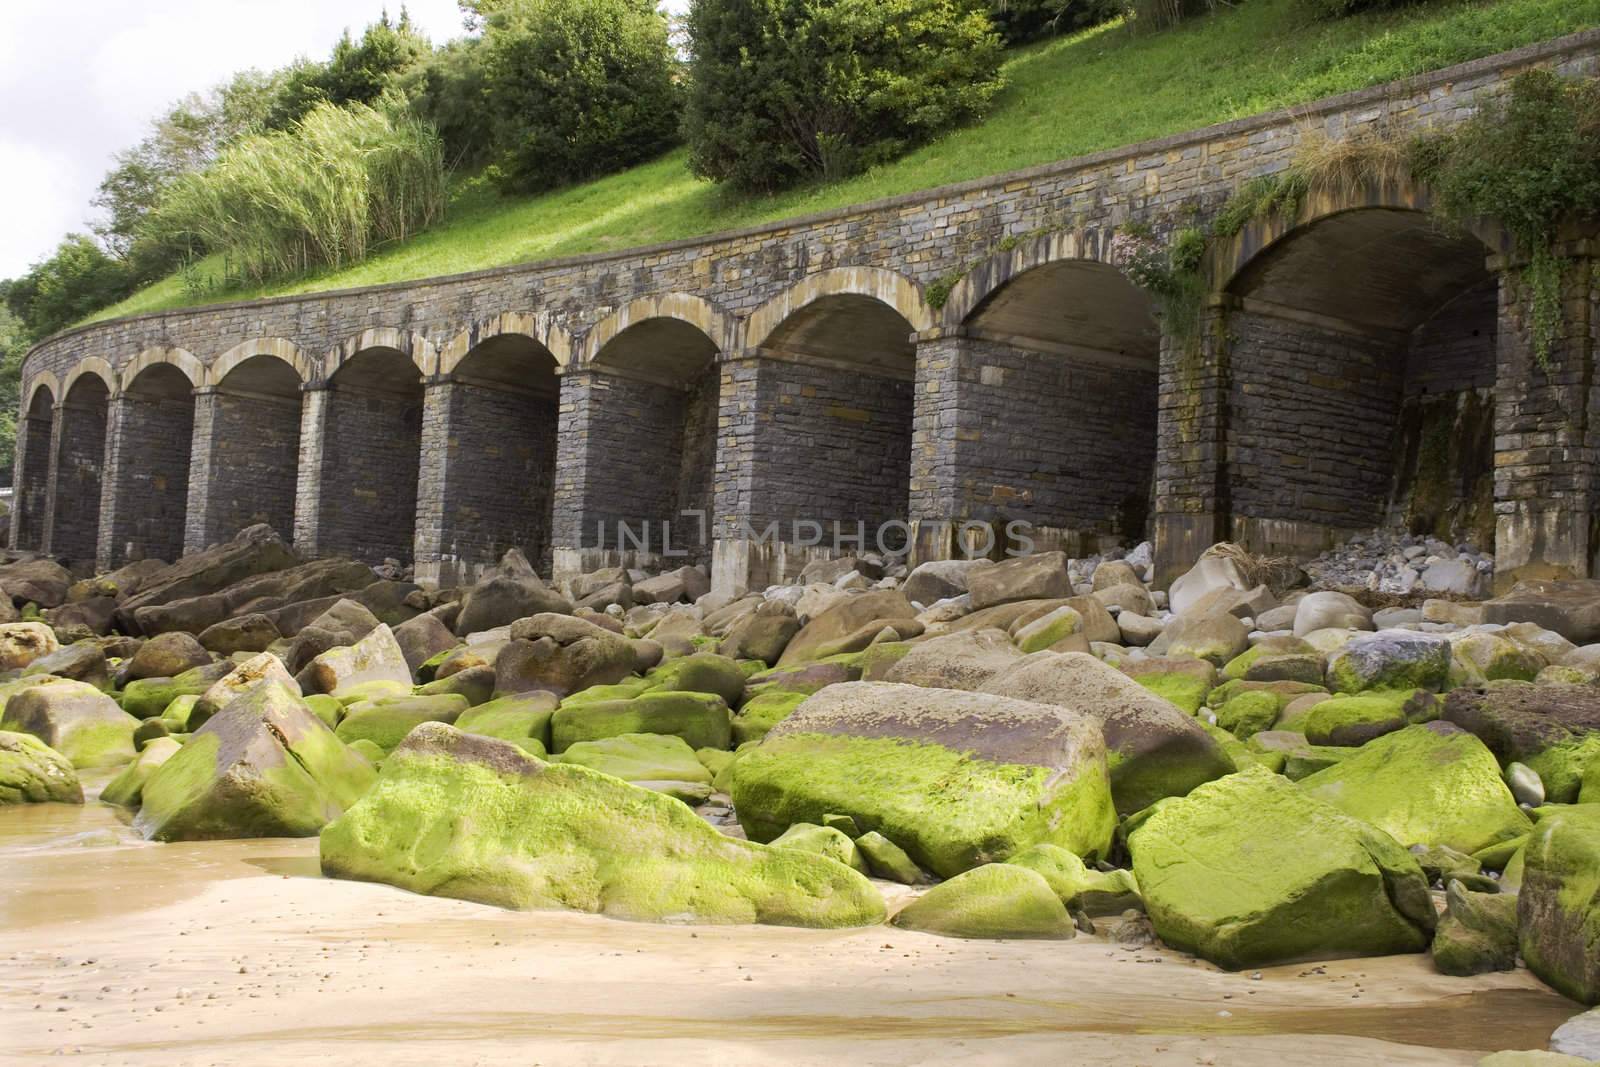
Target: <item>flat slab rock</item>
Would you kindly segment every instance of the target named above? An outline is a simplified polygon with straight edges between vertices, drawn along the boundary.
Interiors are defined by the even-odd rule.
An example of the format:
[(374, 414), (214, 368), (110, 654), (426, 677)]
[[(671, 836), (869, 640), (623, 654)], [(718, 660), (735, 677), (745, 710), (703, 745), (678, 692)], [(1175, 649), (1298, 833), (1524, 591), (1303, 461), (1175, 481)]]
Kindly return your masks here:
[(1574, 579), (1570, 580), (1525, 580), (1516, 583), (1507, 594), (1484, 603), (1484, 622), (1495, 623), (1532, 622), (1558, 633), (1579, 646), (1600, 640), (1600, 579)]

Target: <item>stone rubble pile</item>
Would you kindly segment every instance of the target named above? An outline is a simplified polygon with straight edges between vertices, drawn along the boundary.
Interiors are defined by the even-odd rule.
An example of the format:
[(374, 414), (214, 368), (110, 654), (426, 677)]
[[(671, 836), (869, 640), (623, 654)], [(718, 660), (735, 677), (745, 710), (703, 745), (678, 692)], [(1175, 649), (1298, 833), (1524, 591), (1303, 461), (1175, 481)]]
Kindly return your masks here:
[[(569, 908), (635, 920), (858, 926), (886, 922), (943, 936), (1150, 939), (1232, 969), (1342, 956), (1427, 951), (1445, 975), (1527, 966), (1559, 992), (1592, 1005), (1600, 995), (1600, 581), (1524, 582), (1500, 598), (1478, 599), (1493, 560), (1460, 546), (1378, 533), (1305, 565), (1308, 587), (1220, 545), (1165, 590), (1153, 590), (1150, 546), (1074, 561), (1055, 551), (1017, 559), (904, 564), (869, 556), (814, 562), (793, 583), (746, 594), (712, 590), (704, 569), (606, 569), (550, 584), (515, 550), (471, 587), (439, 590), (345, 560), (301, 561), (270, 529), (256, 528), (171, 566), (152, 562), (77, 581), (47, 558), (0, 564), (0, 804), (84, 801), (80, 770), (116, 770), (98, 800), (128, 808), (136, 828), (154, 841), (320, 834), (324, 873), (515, 908)], [(1418, 606), (1374, 610), (1330, 585), (1397, 595), (1403, 583)]]

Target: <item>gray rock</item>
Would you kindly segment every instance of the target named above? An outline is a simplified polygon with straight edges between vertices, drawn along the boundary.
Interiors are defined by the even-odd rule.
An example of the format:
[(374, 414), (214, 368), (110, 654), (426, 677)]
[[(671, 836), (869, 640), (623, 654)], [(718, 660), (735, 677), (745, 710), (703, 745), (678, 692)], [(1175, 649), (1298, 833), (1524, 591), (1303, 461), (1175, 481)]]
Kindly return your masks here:
[(1533, 808), (1541, 806), (1545, 799), (1545, 789), (1539, 774), (1525, 764), (1518, 762), (1512, 762), (1505, 769), (1505, 780), (1518, 804)]
[(1600, 1061), (1600, 1007), (1572, 1017), (1552, 1034), (1549, 1047), (1552, 1052), (1568, 1055), (1591, 1061)]
[(1330, 591), (1309, 594), (1298, 601), (1294, 626), (1294, 635), (1302, 637), (1316, 630), (1334, 628), (1372, 630), (1372, 613), (1353, 598), (1346, 594)]

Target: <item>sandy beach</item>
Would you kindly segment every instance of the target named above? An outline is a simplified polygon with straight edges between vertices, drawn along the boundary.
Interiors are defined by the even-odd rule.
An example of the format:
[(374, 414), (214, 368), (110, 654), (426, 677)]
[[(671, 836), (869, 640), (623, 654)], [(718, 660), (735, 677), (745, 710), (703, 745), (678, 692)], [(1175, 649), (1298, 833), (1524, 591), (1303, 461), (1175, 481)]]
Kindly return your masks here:
[(69, 1060), (99, 1064), (440, 1064), (902, 1064), (915, 1062), (1113, 1064), (1469, 1064), (1496, 1048), (1543, 1048), (1551, 1031), (1578, 1009), (1522, 971), (1467, 980), (1439, 976), (1424, 956), (1356, 960), (1232, 974), (1167, 950), (1129, 949), (1095, 936), (1064, 943), (960, 941), (883, 928), (840, 932), (753, 928), (651, 926), (567, 913), (517, 913), (319, 876), (315, 838), (158, 845), (141, 842), (109, 806), (41, 805), (0, 809), (0, 1064)]

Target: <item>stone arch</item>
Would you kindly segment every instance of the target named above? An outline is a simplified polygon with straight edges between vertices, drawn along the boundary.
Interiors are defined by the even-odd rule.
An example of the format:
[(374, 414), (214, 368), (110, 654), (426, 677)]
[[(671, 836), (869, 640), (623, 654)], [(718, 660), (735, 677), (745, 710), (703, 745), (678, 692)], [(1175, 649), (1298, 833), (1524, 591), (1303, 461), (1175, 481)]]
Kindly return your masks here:
[(13, 503), (12, 546), (23, 549), (43, 549), (45, 533), (45, 512), (47, 508), (51, 443), (60, 385), (54, 374), (44, 370), (32, 379), (24, 396), (21, 420), (17, 428)]
[(201, 361), (188, 351), (178, 347), (158, 346), (143, 350), (125, 366), (119, 378), (120, 390), (125, 391), (134, 380), (152, 368), (159, 366), (170, 366), (180, 373), (188, 382), (191, 388), (197, 387), (205, 382), (206, 370)]
[(102, 382), (108, 395), (115, 395), (119, 390), (119, 378), (109, 362), (100, 357), (90, 356), (83, 359), (70, 370), (62, 383), (61, 398), (65, 401), (82, 378), (87, 375), (97, 376)]
[[(615, 355), (625, 335), (637, 337), (642, 330), (656, 333), (655, 341), (674, 348), (705, 347), (693, 343), (698, 337), (714, 352), (732, 351), (738, 348), (737, 320), (710, 301), (692, 294), (671, 293), (639, 298), (616, 310), (597, 323), (583, 338), (581, 365), (588, 367), (605, 363), (608, 348)], [(684, 361), (668, 359), (663, 377), (673, 377)], [(632, 365), (625, 369), (647, 373), (656, 367)]]
[[(1124, 274), (1114, 259), (1110, 231), (1076, 230), (1042, 235), (998, 252), (975, 267), (954, 286), (942, 312), (944, 338), (928, 342), (930, 353), (945, 352), (930, 369), (945, 368), (956, 403), (954, 452), (967, 454), (958, 484), (944, 487), (955, 513), (935, 517), (983, 524), (995, 532), (992, 551), (1005, 545), (1001, 532), (1015, 522), (1026, 522), (1035, 550), (1061, 549), (1074, 556), (1088, 555), (1115, 544), (1131, 545), (1147, 537), (1154, 481), (1161, 335), (1153, 299)], [(940, 552), (963, 550), (951, 544)]]
[[(911, 349), (910, 335), (931, 329), (938, 322), (918, 285), (895, 271), (874, 267), (834, 268), (805, 277), (752, 312), (746, 324), (746, 344), (753, 348), (776, 348), (822, 360), (884, 364), (880, 350), (891, 346), (908, 354)], [(894, 327), (876, 309), (884, 308), (896, 313), (909, 328), (905, 337), (897, 341), (888, 331)]]
[(329, 382), (351, 361), (362, 354), (377, 350), (391, 350), (408, 358), (422, 378), (427, 378), (439, 372), (439, 355), (432, 343), (421, 333), (389, 327), (373, 327), (353, 336), (328, 351), (323, 360), (322, 379)]
[(495, 337), (519, 335), (528, 339), (548, 352), (559, 368), (566, 368), (572, 361), (574, 347), (571, 337), (564, 328), (556, 324), (548, 313), (503, 312), (477, 322), (453, 336), (439, 352), (438, 373), (452, 375), (467, 356)]
[(1501, 230), (1489, 223), (1457, 231), (1440, 226), (1431, 215), (1426, 187), (1397, 181), (1309, 193), (1295, 217), (1257, 219), (1209, 251), (1206, 266), (1226, 311), (1229, 360), (1227, 455), (1240, 458), (1227, 470), (1231, 537), (1254, 550), (1307, 556), (1363, 530), (1384, 524), (1488, 548), (1493, 542), (1493, 422), (1497, 368), (1499, 283), (1487, 260), (1504, 245)]
[(220, 385), (235, 368), (247, 361), (257, 357), (266, 357), (280, 361), (290, 367), (303, 384), (316, 379), (318, 369), (314, 361), (297, 345), (286, 339), (275, 336), (248, 340), (232, 347), (217, 357), (209, 366), (206, 382), (211, 385)]

